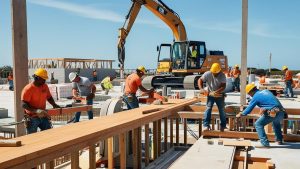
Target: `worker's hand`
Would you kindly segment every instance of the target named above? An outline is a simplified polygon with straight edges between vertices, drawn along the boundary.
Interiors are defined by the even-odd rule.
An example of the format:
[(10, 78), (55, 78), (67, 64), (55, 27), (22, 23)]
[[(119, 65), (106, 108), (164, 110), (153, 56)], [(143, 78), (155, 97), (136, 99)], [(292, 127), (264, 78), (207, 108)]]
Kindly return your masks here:
[(204, 89), (200, 89), (199, 93), (205, 95), (209, 92), (208, 91)]
[(267, 109), (261, 108), (260, 109), (259, 114), (262, 115), (263, 115), (266, 110)]
[(95, 95), (94, 93), (90, 93), (86, 98), (87, 100), (91, 100), (94, 99)]
[(209, 96), (214, 97), (222, 97), (224, 95), (219, 93), (218, 93), (214, 91), (213, 91), (209, 93)]
[(43, 118), (47, 116), (47, 111), (42, 109), (37, 109), (35, 113), (36, 113), (39, 118)]
[(52, 106), (54, 107), (52, 108), (62, 108), (58, 105), (56, 104)]
[(242, 115), (242, 113), (238, 113), (236, 116), (236, 118), (240, 118)]
[(152, 88), (149, 90), (149, 93), (153, 93), (155, 90), (156, 89)]
[(244, 111), (245, 106), (243, 105), (241, 105), (240, 108), (240, 112)]

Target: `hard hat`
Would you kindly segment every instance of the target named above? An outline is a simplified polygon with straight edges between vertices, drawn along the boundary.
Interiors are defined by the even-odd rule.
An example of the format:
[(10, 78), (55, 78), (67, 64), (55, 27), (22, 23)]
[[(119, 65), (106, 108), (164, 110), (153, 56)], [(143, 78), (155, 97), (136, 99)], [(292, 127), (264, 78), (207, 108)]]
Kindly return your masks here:
[(71, 82), (78, 76), (77, 73), (73, 72), (72, 71), (69, 75), (69, 79)]
[(288, 67), (287, 66), (283, 66), (282, 69), (283, 70), (288, 69)]
[(238, 68), (239, 68), (239, 65), (237, 64), (233, 67)]
[(144, 66), (140, 66), (136, 69), (144, 73), (145, 75), (146, 71), (146, 70)]
[(256, 87), (254, 83), (251, 83), (245, 86), (247, 87), (245, 89), (247, 94), (249, 94), (249, 93), (252, 89)]
[(48, 78), (48, 74), (46, 70), (42, 68), (37, 69), (34, 73), (35, 75), (45, 80), (49, 79)]
[(219, 73), (221, 71), (221, 67), (219, 63), (213, 63), (213, 64), (210, 69), (211, 72), (214, 73)]

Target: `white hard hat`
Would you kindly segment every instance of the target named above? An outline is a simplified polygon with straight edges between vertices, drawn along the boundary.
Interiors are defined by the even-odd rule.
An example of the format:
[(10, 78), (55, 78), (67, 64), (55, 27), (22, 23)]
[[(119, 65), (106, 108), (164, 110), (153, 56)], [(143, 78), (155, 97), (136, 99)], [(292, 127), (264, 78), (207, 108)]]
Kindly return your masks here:
[(69, 78), (71, 82), (77, 77), (77, 73), (73, 72), (72, 71), (69, 75)]

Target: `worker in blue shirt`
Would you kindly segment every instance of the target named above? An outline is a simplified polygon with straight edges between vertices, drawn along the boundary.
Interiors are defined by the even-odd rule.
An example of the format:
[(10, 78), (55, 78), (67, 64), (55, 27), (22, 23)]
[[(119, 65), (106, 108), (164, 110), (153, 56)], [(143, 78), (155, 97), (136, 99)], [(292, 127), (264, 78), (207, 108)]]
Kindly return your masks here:
[(270, 145), (265, 132), (264, 127), (266, 125), (272, 122), (273, 129), (275, 133), (276, 143), (278, 144), (282, 144), (282, 140), (283, 138), (281, 129), (281, 125), (280, 123), (283, 119), (285, 115), (285, 110), (279, 101), (269, 90), (265, 90), (259, 91), (254, 84), (248, 84), (246, 87), (246, 93), (249, 94), (252, 98), (250, 102), (248, 107), (242, 112), (236, 115), (237, 119), (238, 118), (242, 116), (246, 116), (248, 114), (257, 106), (261, 108), (260, 111), (261, 116), (255, 123), (255, 127), (258, 134), (258, 136), (262, 145), (262, 147), (269, 147)]

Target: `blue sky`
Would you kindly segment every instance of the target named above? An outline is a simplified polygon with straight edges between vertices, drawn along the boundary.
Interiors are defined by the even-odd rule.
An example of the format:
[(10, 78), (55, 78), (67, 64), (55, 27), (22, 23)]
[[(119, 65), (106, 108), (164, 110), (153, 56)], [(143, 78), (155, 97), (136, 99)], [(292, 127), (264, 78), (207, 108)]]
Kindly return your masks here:
[[(123, 26), (124, 19), (131, 5), (131, 0), (27, 0), (28, 43), (29, 49), (29, 58), (59, 58), (63, 57), (105, 59), (112, 59), (117, 61), (117, 43), (118, 29)], [(267, 68), (270, 51), (272, 54), (272, 67), (281, 68), (282, 65), (286, 65), (291, 69), (300, 69), (299, 59), (300, 37), (300, 14), (299, 10), (300, 4), (299, 0), (284, 1), (280, 0), (249, 0), (248, 66), (263, 68)], [(179, 14), (186, 28), (189, 40), (205, 41), (208, 49), (215, 50), (223, 50), (228, 57), (230, 65), (240, 64), (241, 46), (241, 0), (163, 0), (167, 5)], [(125, 68), (134, 68), (140, 65), (144, 65), (148, 68), (156, 68), (157, 58), (156, 46), (161, 43), (170, 43), (174, 39), (171, 30), (161, 21), (144, 7), (143, 7), (126, 41), (126, 55)], [(0, 0), (0, 66), (12, 64), (10, 0)]]

